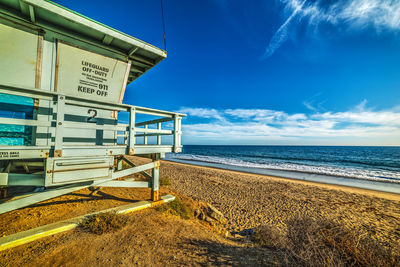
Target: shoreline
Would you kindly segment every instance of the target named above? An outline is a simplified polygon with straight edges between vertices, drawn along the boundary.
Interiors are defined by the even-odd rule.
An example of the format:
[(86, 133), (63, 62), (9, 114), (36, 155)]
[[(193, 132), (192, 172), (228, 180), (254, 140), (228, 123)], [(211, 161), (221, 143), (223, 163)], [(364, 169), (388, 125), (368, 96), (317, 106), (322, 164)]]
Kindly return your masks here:
[(350, 193), (356, 193), (371, 196), (383, 198), (390, 200), (400, 201), (400, 194), (396, 193), (377, 190), (347, 185), (334, 184), (314, 181), (306, 180), (284, 177), (245, 171), (246, 170), (233, 170), (215, 166), (206, 166), (198, 164), (194, 164), (183, 162), (179, 162), (171, 160), (163, 159), (162, 161), (174, 164), (207, 169), (211, 169), (240, 174), (244, 174), (254, 176), (261, 176), (264, 178), (271, 179), (277, 181), (281, 181), (313, 186), (320, 187), (327, 189), (338, 190), (344, 191)]

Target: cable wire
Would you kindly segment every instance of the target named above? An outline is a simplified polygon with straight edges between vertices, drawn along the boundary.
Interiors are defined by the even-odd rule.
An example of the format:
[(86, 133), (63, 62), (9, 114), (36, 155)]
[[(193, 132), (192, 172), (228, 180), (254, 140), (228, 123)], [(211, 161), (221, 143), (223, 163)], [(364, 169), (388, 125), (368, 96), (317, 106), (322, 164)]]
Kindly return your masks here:
[(166, 51), (167, 50), (166, 37), (165, 24), (164, 11), (163, 4), (163, 0), (160, 0), (161, 10), (162, 19), (163, 33), (163, 34), (164, 50)]

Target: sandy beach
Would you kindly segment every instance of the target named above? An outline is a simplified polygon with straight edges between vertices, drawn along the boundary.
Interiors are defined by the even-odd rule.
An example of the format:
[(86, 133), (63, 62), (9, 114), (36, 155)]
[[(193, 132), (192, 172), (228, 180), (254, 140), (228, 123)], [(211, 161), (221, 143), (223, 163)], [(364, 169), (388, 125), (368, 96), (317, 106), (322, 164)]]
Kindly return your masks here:
[(323, 184), (250, 174), (212, 168), (196, 166), (178, 163), (163, 161), (161, 167), (161, 175), (170, 178), (174, 190), (202, 201), (212, 204), (222, 211), (228, 219), (230, 232), (238, 232), (256, 227), (262, 224), (273, 224), (285, 230), (285, 220), (297, 214), (306, 215), (313, 218), (328, 218), (346, 225), (351, 229), (358, 229), (370, 235), (383, 242), (400, 245), (400, 195), (348, 187)]
[[(197, 220), (186, 221), (167, 217), (151, 209), (130, 216), (133, 223), (118, 232), (92, 237), (87, 233), (77, 230), (40, 240), (0, 253), (1, 262), (8, 266), (17, 265), (47, 265), (66, 263), (76, 265), (82, 264), (86, 254), (92, 256), (88, 262), (97, 265), (116, 264), (120, 265), (141, 264), (154, 264), (160, 266), (164, 264), (204, 265), (212, 262), (216, 264), (239, 265), (251, 261), (255, 264), (270, 264), (275, 261), (277, 253), (268, 248), (263, 248), (242, 237), (261, 225), (271, 225), (284, 232), (287, 228), (286, 221), (294, 216), (299, 215), (317, 219), (333, 221), (363, 235), (368, 235), (384, 246), (400, 248), (400, 195), (368, 190), (307, 182), (184, 164), (166, 161), (161, 161), (160, 177), (168, 178), (172, 185), (161, 187), (161, 194), (171, 193), (181, 197), (212, 204), (226, 216), (228, 222), (226, 226), (231, 235), (225, 238), (211, 231)], [(87, 189), (50, 200), (34, 206), (0, 215), (0, 232), (5, 235), (111, 207), (150, 198), (150, 189), (116, 188), (102, 188), (98, 193), (93, 194)], [(131, 158), (137, 163), (143, 163), (149, 160), (141, 158)], [(156, 240), (160, 237), (163, 242), (150, 242), (149, 236)], [(109, 241), (112, 247), (103, 246)], [(84, 251), (75, 248), (83, 245)], [(156, 258), (150, 257), (154, 254), (160, 255)], [(120, 257), (121, 252), (126, 256)], [(103, 250), (108, 251), (105, 255)]]

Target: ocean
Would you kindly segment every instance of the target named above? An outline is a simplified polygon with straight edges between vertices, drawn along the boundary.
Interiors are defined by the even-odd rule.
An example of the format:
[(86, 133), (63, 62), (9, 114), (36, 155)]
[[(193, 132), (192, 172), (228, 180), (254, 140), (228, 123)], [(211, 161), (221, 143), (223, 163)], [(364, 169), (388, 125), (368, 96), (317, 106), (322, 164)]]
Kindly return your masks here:
[(400, 147), (390, 147), (342, 146), (223, 146), (185, 145), (181, 154), (166, 154), (166, 160), (192, 164), (261, 174), (340, 185), (345, 185), (396, 193), (400, 193)]

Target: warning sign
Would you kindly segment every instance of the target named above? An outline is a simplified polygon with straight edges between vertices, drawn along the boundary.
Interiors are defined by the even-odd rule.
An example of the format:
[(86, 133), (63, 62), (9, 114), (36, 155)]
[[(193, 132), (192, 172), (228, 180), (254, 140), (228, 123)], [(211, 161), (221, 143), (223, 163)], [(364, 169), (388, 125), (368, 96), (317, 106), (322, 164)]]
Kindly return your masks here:
[(129, 67), (128, 63), (75, 47), (62, 43), (58, 43), (57, 76), (56, 91), (79, 97), (88, 98), (95, 100), (117, 103), (122, 99), (121, 94), (125, 85), (125, 78), (129, 71)]

